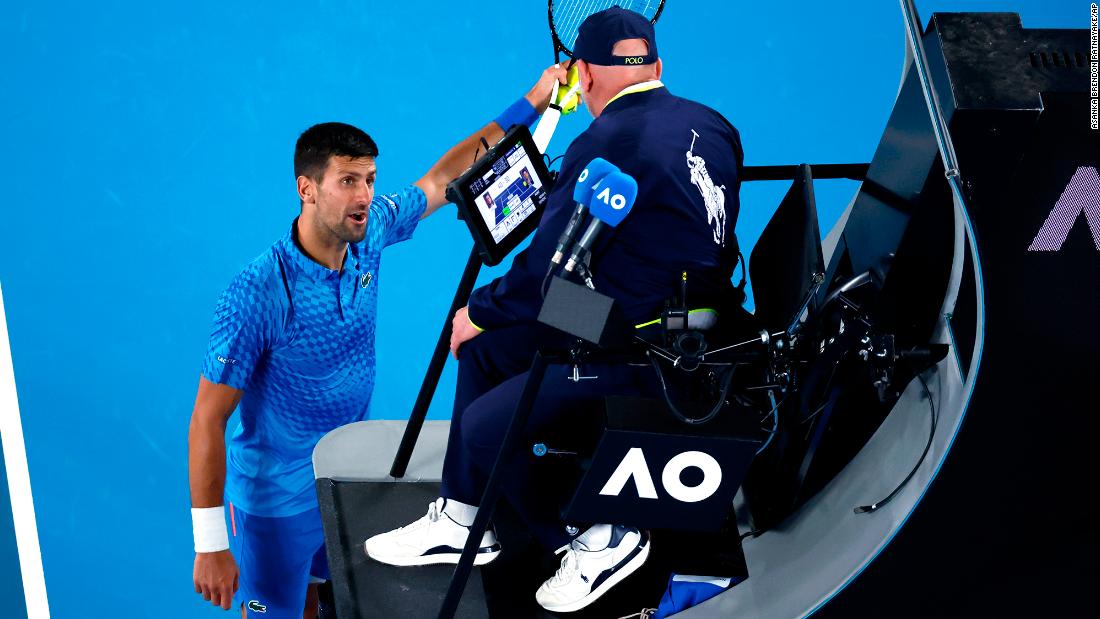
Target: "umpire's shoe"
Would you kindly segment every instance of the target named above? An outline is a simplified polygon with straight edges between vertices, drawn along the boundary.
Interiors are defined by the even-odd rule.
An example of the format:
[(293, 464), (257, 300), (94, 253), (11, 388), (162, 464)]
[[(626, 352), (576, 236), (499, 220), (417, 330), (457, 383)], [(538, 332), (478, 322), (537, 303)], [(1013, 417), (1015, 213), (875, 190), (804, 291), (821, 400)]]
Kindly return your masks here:
[[(472, 515), (477, 508), (452, 500), (440, 498), (429, 504), (427, 515), (408, 525), (367, 539), (364, 546), (367, 555), (376, 561), (397, 566), (409, 566), (439, 564), (457, 564), (469, 533), (469, 526), (459, 522), (472, 522)], [(478, 566), (492, 562), (499, 554), (501, 548), (492, 529), (483, 534), (474, 562)]]
[(555, 575), (544, 583), (536, 593), (536, 601), (546, 610), (562, 613), (580, 610), (593, 602), (644, 564), (650, 551), (649, 536), (647, 532), (628, 527), (602, 524), (593, 526), (557, 552), (566, 552)]

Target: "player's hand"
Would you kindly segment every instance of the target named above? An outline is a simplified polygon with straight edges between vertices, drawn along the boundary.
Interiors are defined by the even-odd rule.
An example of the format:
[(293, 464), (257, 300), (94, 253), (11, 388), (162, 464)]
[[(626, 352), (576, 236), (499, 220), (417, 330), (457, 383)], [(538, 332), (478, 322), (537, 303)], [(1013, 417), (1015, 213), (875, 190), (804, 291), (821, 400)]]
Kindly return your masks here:
[(567, 82), (567, 72), (564, 63), (552, 65), (544, 70), (538, 81), (525, 96), (528, 101), (540, 114), (544, 112), (548, 106), (553, 92), (554, 84), (565, 85)]
[(203, 553), (196, 553), (194, 565), (194, 583), (196, 592), (202, 595), (204, 599), (226, 610), (230, 609), (234, 595), (238, 588), (239, 582), (239, 571), (231, 552), (227, 550), (217, 552)]
[(450, 342), (450, 349), (455, 359), (458, 359), (458, 351), (462, 344), (472, 339), (482, 332), (472, 324), (468, 316), (468, 307), (463, 307), (458, 310), (455, 315), (452, 322), (452, 332)]

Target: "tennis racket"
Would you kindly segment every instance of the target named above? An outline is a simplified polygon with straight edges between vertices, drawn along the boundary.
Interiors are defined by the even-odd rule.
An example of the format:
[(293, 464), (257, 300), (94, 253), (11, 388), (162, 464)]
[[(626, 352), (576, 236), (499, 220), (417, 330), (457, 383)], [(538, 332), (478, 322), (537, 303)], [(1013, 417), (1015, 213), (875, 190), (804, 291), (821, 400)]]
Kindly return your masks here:
[[(572, 50), (576, 40), (580, 26), (589, 15), (614, 6), (618, 6), (639, 13), (655, 24), (663, 11), (665, 0), (548, 0), (548, 20), (554, 48), (555, 62), (561, 63), (563, 54), (570, 60), (570, 69), (575, 59)], [(555, 83), (551, 97), (551, 104), (542, 117), (533, 134), (534, 142), (540, 152), (545, 153), (556, 128), (562, 112), (559, 102), (566, 102), (579, 91), (579, 83), (574, 84), (563, 96), (559, 97), (559, 85)]]

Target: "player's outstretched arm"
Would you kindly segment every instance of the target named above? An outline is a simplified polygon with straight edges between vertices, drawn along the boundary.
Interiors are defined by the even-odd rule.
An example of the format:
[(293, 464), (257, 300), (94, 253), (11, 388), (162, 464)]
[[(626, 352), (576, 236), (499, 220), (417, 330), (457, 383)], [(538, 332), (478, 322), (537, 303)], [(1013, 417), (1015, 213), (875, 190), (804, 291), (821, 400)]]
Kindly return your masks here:
[(225, 530), (223, 496), (226, 471), (226, 450), (224, 434), (227, 421), (244, 392), (228, 386), (212, 382), (201, 376), (189, 431), (189, 472), (191, 496), (196, 537), (196, 553), (194, 565), (194, 590), (213, 604), (229, 610), (238, 585), (239, 570), (228, 548), (228, 536)]
[[(427, 207), (422, 217), (426, 217), (446, 203), (445, 188), (450, 182), (470, 166), (482, 140), (491, 145), (499, 141), (504, 136), (504, 129), (494, 120), (450, 149), (414, 184), (424, 192), (427, 198)], [(537, 114), (541, 114), (548, 106), (554, 83), (566, 84), (566, 69), (556, 64), (545, 69), (537, 82), (524, 97)]]

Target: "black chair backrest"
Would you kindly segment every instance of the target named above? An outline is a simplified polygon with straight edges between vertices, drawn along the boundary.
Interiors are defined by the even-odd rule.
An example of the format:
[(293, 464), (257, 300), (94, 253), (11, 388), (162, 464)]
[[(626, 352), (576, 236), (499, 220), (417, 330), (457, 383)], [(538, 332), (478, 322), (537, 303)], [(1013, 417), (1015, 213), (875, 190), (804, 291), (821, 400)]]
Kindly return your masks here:
[(784, 329), (796, 319), (813, 284), (816, 274), (824, 274), (824, 263), (810, 165), (801, 164), (794, 181), (751, 252), (749, 267), (757, 318), (770, 332)]

